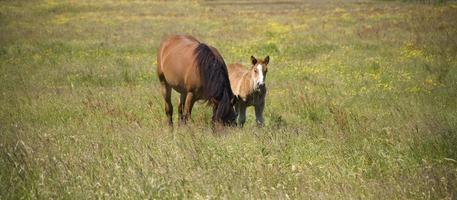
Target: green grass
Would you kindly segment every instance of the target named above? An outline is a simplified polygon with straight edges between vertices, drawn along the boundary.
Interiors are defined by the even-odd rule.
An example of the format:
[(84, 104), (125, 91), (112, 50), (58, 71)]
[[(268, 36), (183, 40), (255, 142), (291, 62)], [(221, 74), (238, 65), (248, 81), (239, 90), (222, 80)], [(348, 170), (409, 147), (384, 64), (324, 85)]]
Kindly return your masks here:
[[(225, 1), (48, 1), (0, 1), (0, 199), (144, 199), (148, 198), (308, 199), (457, 199), (457, 4), (450, 2), (439, 4), (373, 1), (354, 1), (258, 2), (238, 1), (229, 4)], [(171, 34), (191, 34), (219, 49), (227, 63), (240, 62), (248, 64), (250, 55), (271, 57), (267, 79), (268, 93), (265, 115), (266, 127), (256, 128), (252, 108), (248, 110), (248, 120), (244, 128), (228, 128), (220, 132), (212, 132), (210, 123), (211, 110), (203, 104), (195, 105), (192, 124), (170, 130), (166, 125), (163, 100), (159, 93), (159, 84), (155, 73), (157, 48), (162, 38)], [(174, 92), (175, 122), (177, 96)]]

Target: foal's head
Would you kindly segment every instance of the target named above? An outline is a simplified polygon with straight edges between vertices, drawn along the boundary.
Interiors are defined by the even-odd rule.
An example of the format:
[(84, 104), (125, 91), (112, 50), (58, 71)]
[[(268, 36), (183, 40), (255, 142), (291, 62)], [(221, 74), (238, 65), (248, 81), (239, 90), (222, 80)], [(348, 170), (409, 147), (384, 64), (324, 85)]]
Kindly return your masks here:
[(269, 56), (262, 60), (258, 59), (253, 56), (251, 56), (251, 60), (253, 67), (252, 65), (251, 72), (251, 78), (253, 79), (254, 85), (254, 90), (259, 90), (263, 87), (265, 87), (265, 83), (266, 75), (268, 71), (268, 67), (267, 66), (269, 62)]

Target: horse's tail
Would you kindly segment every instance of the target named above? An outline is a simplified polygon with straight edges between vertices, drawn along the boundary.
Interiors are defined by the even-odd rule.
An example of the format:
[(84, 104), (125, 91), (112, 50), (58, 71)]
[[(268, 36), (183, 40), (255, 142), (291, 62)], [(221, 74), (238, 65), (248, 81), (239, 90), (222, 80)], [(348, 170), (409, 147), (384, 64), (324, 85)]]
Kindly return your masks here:
[(205, 99), (211, 102), (217, 102), (217, 108), (215, 111), (213, 120), (219, 120), (225, 118), (229, 113), (232, 105), (231, 101), (233, 97), (233, 93), (231, 89), (228, 74), (227, 67), (222, 57), (218, 53), (214, 51), (207, 45), (203, 43), (199, 43), (198, 47), (195, 50), (196, 58), (199, 70), (200, 76), (202, 80), (203, 88), (202, 92)]

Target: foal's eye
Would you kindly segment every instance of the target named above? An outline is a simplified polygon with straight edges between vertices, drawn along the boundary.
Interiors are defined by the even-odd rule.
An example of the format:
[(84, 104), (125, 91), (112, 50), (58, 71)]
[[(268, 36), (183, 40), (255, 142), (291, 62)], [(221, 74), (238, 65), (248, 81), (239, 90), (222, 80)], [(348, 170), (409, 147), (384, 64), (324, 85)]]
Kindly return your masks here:
[(254, 72), (257, 73), (258, 72), (257, 69), (254, 69)]

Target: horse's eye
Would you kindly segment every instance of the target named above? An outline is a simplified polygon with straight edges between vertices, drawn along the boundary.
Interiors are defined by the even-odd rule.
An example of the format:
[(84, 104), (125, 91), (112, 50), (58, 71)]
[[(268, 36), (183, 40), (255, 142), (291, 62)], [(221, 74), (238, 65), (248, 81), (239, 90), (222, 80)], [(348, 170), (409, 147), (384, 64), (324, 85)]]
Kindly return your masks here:
[(257, 69), (254, 69), (254, 72), (257, 73)]

